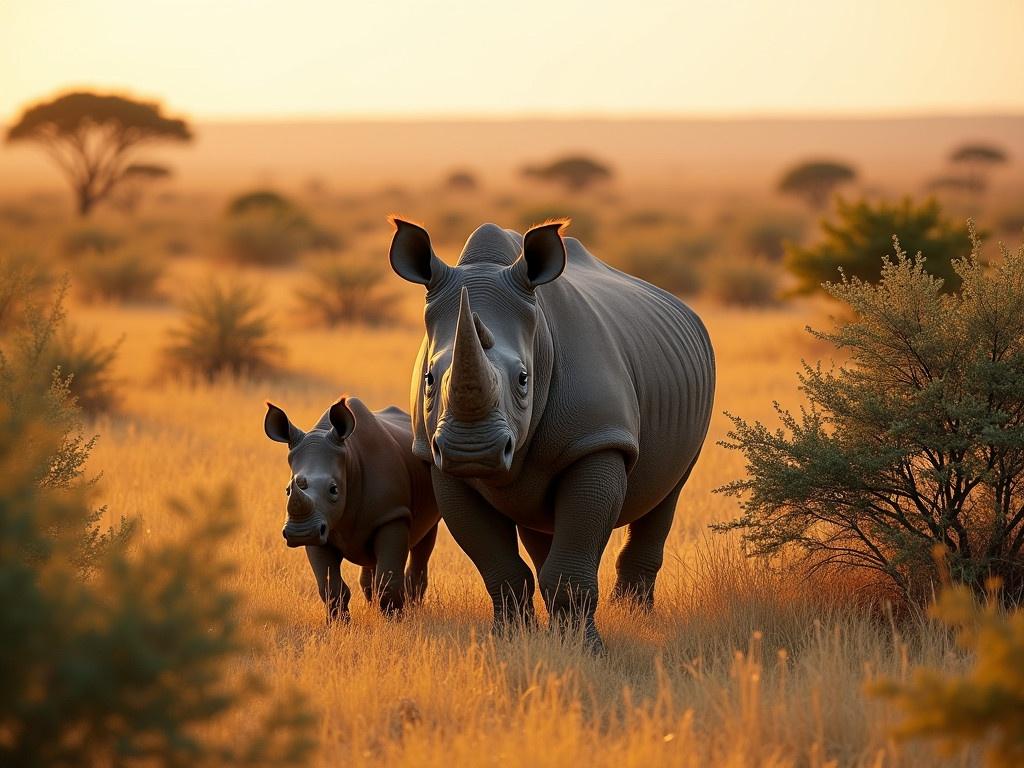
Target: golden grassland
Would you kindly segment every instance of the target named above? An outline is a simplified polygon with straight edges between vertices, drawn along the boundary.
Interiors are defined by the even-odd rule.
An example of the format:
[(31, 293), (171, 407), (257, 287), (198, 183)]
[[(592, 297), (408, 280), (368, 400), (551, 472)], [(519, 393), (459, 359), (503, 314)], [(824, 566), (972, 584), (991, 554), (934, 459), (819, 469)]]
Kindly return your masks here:
[[(822, 355), (802, 329), (810, 317), (825, 322), (821, 307), (805, 303), (772, 310), (742, 311), (697, 303), (716, 344), (720, 382), (708, 445), (680, 501), (652, 615), (638, 615), (602, 601), (597, 618), (609, 645), (607, 657), (591, 657), (576, 643), (541, 630), (506, 640), (488, 636), (488, 601), (475, 569), (444, 530), (438, 540), (427, 601), (398, 622), (384, 620), (355, 594), (351, 624), (327, 627), (303, 553), (285, 548), (280, 538), (288, 473), (283, 449), (262, 435), (263, 401), (270, 396), (305, 427), (343, 390), (358, 395), (375, 407), (408, 403), (409, 366), (421, 338), (415, 319), (419, 289), (406, 290), (402, 306), (413, 319), (399, 328), (316, 330), (288, 320), (288, 275), (253, 274), (277, 308), (289, 369), (268, 381), (195, 385), (165, 380), (158, 375), (163, 332), (177, 319), (171, 308), (75, 307), (74, 318), (109, 339), (123, 334), (118, 371), (122, 400), (118, 412), (93, 424), (100, 437), (90, 468), (102, 474), (97, 493), (113, 515), (138, 514), (146, 537), (168, 536), (187, 523), (166, 510), (162, 500), (202, 487), (230, 484), (236, 488), (241, 511), (230, 554), (239, 564), (234, 587), (248, 599), (245, 622), (266, 649), (238, 668), (255, 667), (283, 690), (296, 685), (306, 693), (318, 721), (316, 765), (733, 765), (934, 765), (936, 757), (926, 746), (895, 744), (887, 735), (895, 712), (864, 694), (864, 683), (879, 674), (902, 676), (917, 662), (956, 668), (961, 662), (945, 633), (922, 620), (898, 625), (859, 609), (853, 584), (745, 559), (736, 540), (709, 533), (707, 525), (736, 514), (735, 501), (711, 493), (713, 488), (743, 473), (742, 457), (717, 446), (729, 425), (721, 410), (769, 420), (771, 400), (798, 403), (793, 373), (800, 358)], [(615, 532), (601, 572), (604, 595), (610, 591), (614, 554), (623, 537)], [(173, 273), (182, 280), (203, 279), (205, 265), (182, 262)], [(248, 720), (241, 716), (218, 727), (245, 730)], [(348, 565), (345, 578), (354, 587), (358, 573)], [(953, 764), (974, 764), (973, 755), (963, 755)]]
[[(396, 324), (384, 328), (311, 326), (295, 302), (295, 288), (309, 277), (302, 265), (265, 270), (226, 265), (214, 252), (224, 201), (180, 193), (160, 199), (133, 222), (103, 214), (86, 226), (129, 230), (125, 247), (166, 264), (160, 288), (166, 300), (145, 304), (86, 304), (72, 285), (71, 320), (108, 342), (122, 338), (115, 367), (119, 406), (88, 425), (101, 436), (89, 463), (110, 522), (123, 515), (139, 518), (142, 537), (174, 536), (190, 523), (166, 509), (165, 499), (227, 484), (235, 489), (240, 509), (229, 555), (238, 565), (231, 587), (245, 597), (243, 619), (255, 650), (231, 674), (261, 671), (274, 690), (302, 689), (318, 723), (314, 765), (452, 766), (456, 765), (933, 766), (939, 759), (927, 745), (894, 742), (888, 734), (897, 714), (889, 705), (865, 694), (865, 684), (880, 674), (902, 678), (918, 663), (954, 670), (966, 663), (945, 630), (920, 617), (891, 618), (864, 599), (865, 584), (850, 575), (807, 574), (797, 566), (746, 559), (737, 538), (711, 533), (708, 525), (735, 516), (736, 502), (711, 491), (745, 472), (742, 457), (719, 446), (729, 426), (723, 410), (774, 424), (771, 404), (799, 405), (795, 374), (801, 359), (828, 359), (828, 350), (803, 331), (805, 324), (827, 325), (830, 307), (808, 299), (756, 310), (724, 307), (703, 296), (692, 302), (709, 327), (719, 361), (716, 407), (706, 448), (680, 500), (652, 615), (639, 615), (602, 600), (597, 615), (609, 652), (594, 658), (572, 640), (540, 630), (509, 639), (489, 636), (489, 603), (477, 572), (442, 526), (426, 602), (398, 621), (385, 620), (355, 593), (351, 624), (328, 626), (303, 552), (286, 548), (280, 537), (288, 472), (284, 448), (263, 436), (264, 399), (272, 399), (305, 428), (343, 391), (360, 397), (372, 407), (408, 406), (410, 368), (422, 335), (422, 289), (391, 277), (384, 282), (398, 297)], [(212, 280), (239, 280), (259, 286), (273, 315), (274, 339), (284, 350), (281, 369), (266, 379), (194, 384), (167, 377), (160, 362), (167, 331), (182, 320), (178, 301), (194, 287)], [(463, 195), (395, 190), (306, 201), (318, 222), (345, 234), (344, 255), (386, 260), (388, 210), (404, 211), (429, 224), (442, 257), (452, 260), (467, 232), (484, 220), (520, 227), (523, 216), (547, 207), (519, 188), (510, 194)], [(588, 247), (611, 262), (640, 243), (697, 242), (711, 234), (714, 248), (700, 270), (743, 256), (743, 229), (758, 213), (750, 199), (702, 200), (693, 194), (619, 200), (613, 191), (571, 201), (600, 224)], [(1, 209), (0, 252), (34, 254), (75, 277), (76, 261), (59, 255), (61, 238), (83, 226), (69, 221), (61, 200), (44, 199)], [(622, 531), (614, 532), (600, 575), (604, 595), (608, 595)], [(215, 726), (228, 738), (255, 726), (247, 711)], [(979, 765), (977, 753), (945, 758), (952, 765)], [(344, 577), (355, 587), (357, 570), (347, 565)]]

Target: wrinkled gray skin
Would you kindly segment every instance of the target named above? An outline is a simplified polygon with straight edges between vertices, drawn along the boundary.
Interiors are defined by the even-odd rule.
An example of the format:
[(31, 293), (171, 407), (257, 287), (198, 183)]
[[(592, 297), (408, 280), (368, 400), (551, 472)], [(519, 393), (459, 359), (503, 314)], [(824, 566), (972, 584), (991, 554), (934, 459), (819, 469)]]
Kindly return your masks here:
[(591, 255), (575, 238), (561, 238), (561, 222), (533, 228), (523, 236), (487, 223), (472, 233), (455, 267), (446, 266), (433, 252), (426, 230), (398, 219), (389, 258), (401, 277), (426, 286), (426, 335), (412, 375), (413, 454), (434, 463), (434, 488), (443, 517), (454, 537), (479, 569), (494, 605), (496, 626), (533, 621), (534, 574), (517, 553), (517, 531), (537, 570), (542, 594), (553, 620), (559, 624), (583, 622), (586, 641), (599, 650), (602, 644), (594, 622), (598, 565), (613, 528), (628, 525), (627, 541), (619, 554), (614, 595), (650, 608), (678, 495), (702, 448), (710, 419), (715, 381), (714, 353), (702, 322), (684, 303), (659, 288), (611, 268)]
[(304, 546), (318, 585), (319, 595), (328, 608), (328, 620), (349, 618), (350, 589), (342, 580), (340, 566), (342, 558), (361, 566), (360, 585), (367, 600), (376, 598), (381, 610), (387, 614), (401, 613), (407, 596), (414, 601), (422, 600), (427, 587), (429, 557), (435, 544), (439, 515), (431, 484), (431, 465), (412, 455), (409, 448), (412, 439), (409, 415), (395, 407), (372, 413), (360, 400), (350, 397), (337, 401), (308, 433), (292, 425), (284, 411), (268, 402), (264, 428), (268, 438), (289, 445), (288, 459), (292, 474), (287, 489), (287, 519), (281, 533), (289, 547)]

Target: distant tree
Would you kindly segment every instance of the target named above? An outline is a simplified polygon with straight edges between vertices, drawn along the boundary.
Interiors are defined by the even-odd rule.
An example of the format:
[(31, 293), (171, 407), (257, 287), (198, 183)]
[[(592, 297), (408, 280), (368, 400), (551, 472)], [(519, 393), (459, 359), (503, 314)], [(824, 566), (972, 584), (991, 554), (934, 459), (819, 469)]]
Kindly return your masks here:
[(544, 181), (560, 184), (571, 192), (578, 192), (590, 187), (598, 182), (610, 179), (613, 173), (610, 167), (592, 158), (581, 155), (569, 155), (555, 160), (547, 164), (535, 166), (527, 166), (522, 169), (522, 174), (527, 177), (537, 178)]
[(160, 142), (188, 142), (193, 136), (185, 120), (166, 117), (158, 104), (136, 101), (126, 97), (75, 91), (27, 108), (7, 132), (7, 142), (33, 142), (41, 146), (66, 176), (76, 196), (78, 213), (87, 217), (96, 204), (108, 197), (124, 179), (134, 153), (139, 147)]
[(939, 544), (947, 553), (951, 578), (984, 595), (986, 579), (1000, 576), (1012, 601), (1024, 598), (1024, 246), (1015, 252), (1003, 250), (1001, 263), (990, 269), (981, 264), (977, 239), (969, 253), (954, 265), (963, 287), (958, 293), (943, 295), (943, 281), (925, 272), (924, 258), (910, 259), (896, 242), (896, 259), (884, 261), (877, 285), (850, 277), (826, 287), (850, 311), (832, 332), (811, 331), (814, 336), (833, 345), (849, 361), (838, 367), (804, 364), (799, 383), (809, 402), (797, 415), (775, 406), (783, 427), (777, 430), (735, 416), (725, 447), (742, 452), (747, 462), (746, 476), (718, 490), (743, 498), (741, 517), (716, 528), (741, 531), (751, 553), (770, 555), (794, 548), (807, 554), (810, 565), (863, 568), (881, 573), (908, 598), (927, 600), (937, 575), (932, 551)]
[(127, 166), (123, 172), (122, 181), (118, 188), (117, 192), (112, 198), (118, 207), (124, 211), (130, 213), (134, 212), (137, 208), (147, 187), (155, 182), (172, 177), (172, 172), (170, 168), (164, 165), (143, 163), (134, 163)]
[(779, 181), (778, 189), (781, 193), (798, 197), (804, 200), (812, 210), (821, 210), (826, 207), (834, 191), (841, 185), (856, 180), (857, 173), (851, 166), (840, 162), (823, 160), (814, 160), (801, 163), (789, 169)]
[(897, 235), (905, 248), (912, 253), (922, 252), (927, 254), (930, 273), (944, 280), (944, 290), (951, 291), (959, 288), (960, 278), (953, 265), (953, 260), (965, 257), (972, 249), (967, 226), (954, 224), (943, 216), (941, 207), (937, 201), (929, 200), (919, 206), (908, 198), (899, 203), (846, 202), (842, 199), (837, 200), (835, 221), (824, 219), (821, 224), (824, 236), (819, 243), (810, 247), (788, 246), (785, 261), (787, 267), (799, 281), (798, 292), (809, 293), (820, 290), (823, 282), (838, 279), (840, 269), (847, 276), (875, 283), (881, 277), (881, 257), (890, 251), (892, 236)]
[(955, 167), (965, 169), (965, 179), (974, 191), (979, 194), (987, 188), (989, 172), (997, 166), (1006, 164), (1009, 160), (1008, 154), (998, 146), (984, 143), (967, 143), (956, 148), (950, 153), (949, 162)]
[(452, 191), (469, 192), (476, 191), (479, 187), (479, 183), (475, 175), (471, 172), (464, 169), (452, 171), (445, 180), (445, 187)]
[(291, 199), (271, 189), (258, 189), (235, 196), (227, 206), (223, 226), (224, 255), (233, 261), (264, 266), (279, 266), (293, 261), (301, 252), (311, 250), (338, 251), (344, 246), (342, 239), (334, 233), (320, 227)]

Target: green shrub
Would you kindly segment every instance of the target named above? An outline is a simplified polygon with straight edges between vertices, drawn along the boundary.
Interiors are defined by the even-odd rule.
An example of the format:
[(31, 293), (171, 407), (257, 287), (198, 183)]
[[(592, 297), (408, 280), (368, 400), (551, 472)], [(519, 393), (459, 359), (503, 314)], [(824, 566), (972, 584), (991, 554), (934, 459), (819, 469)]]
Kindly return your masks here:
[[(38, 355), (58, 332), (63, 318), (60, 296), (48, 313), (29, 308), (16, 341), (0, 360), (0, 669), (5, 693), (0, 699), (0, 764), (13, 766), (126, 765), (269, 766), (298, 762), (310, 751), (310, 719), (300, 701), (265, 697), (259, 680), (236, 674), (233, 668), (250, 654), (250, 642), (240, 628), (240, 597), (223, 586), (234, 569), (224, 558), (227, 534), (233, 527), (233, 504), (228, 494), (195, 498), (196, 514), (180, 501), (173, 508), (192, 522), (186, 535), (157, 544), (134, 542), (132, 525), (105, 532), (96, 526), (100, 513), (89, 506), (90, 483), (77, 482), (92, 444), (76, 432), (75, 409), (59, 379), (50, 379)], [(217, 739), (211, 725), (245, 717), (246, 733), (220, 728), (229, 736)]]
[(51, 285), (52, 277), (36, 256), (30, 253), (15, 253), (0, 258), (0, 334), (8, 329), (13, 319), (26, 304), (37, 300), (42, 291)]
[(260, 295), (254, 288), (242, 283), (227, 285), (214, 282), (199, 289), (185, 301), (183, 324), (169, 332), (169, 342), (163, 352), (170, 372), (212, 380), (223, 373), (237, 377), (257, 375), (271, 370), (283, 350), (270, 340), (271, 330), (270, 316), (264, 310)]
[(42, 362), (49, 371), (59, 371), (61, 376), (67, 377), (67, 387), (70, 395), (78, 406), (87, 413), (93, 414), (113, 409), (117, 403), (117, 389), (112, 369), (121, 341), (108, 345), (100, 342), (96, 333), (83, 333), (73, 326), (63, 324), (56, 332), (42, 355)]
[(963, 258), (971, 251), (971, 240), (966, 226), (955, 225), (944, 217), (937, 201), (929, 200), (919, 206), (908, 198), (897, 204), (837, 201), (836, 221), (822, 220), (824, 239), (818, 244), (807, 248), (791, 247), (787, 250), (786, 265), (799, 281), (799, 291), (808, 293), (820, 290), (823, 282), (838, 279), (840, 269), (847, 276), (875, 283), (880, 278), (882, 257), (889, 252), (892, 236), (898, 236), (903, 247), (913, 254), (919, 252), (927, 254), (929, 273), (944, 280), (944, 290), (954, 291), (959, 287), (960, 277), (953, 265), (954, 260)]
[(725, 261), (717, 265), (710, 271), (709, 290), (712, 296), (722, 304), (749, 307), (769, 306), (778, 303), (778, 269), (770, 264), (758, 259), (735, 259)]
[(764, 215), (755, 219), (747, 224), (743, 232), (743, 243), (749, 253), (775, 262), (781, 261), (785, 253), (787, 243), (796, 243), (802, 238), (805, 224), (801, 218), (778, 215)]
[(75, 267), (78, 285), (84, 298), (91, 301), (139, 302), (152, 300), (158, 297), (158, 284), (164, 272), (164, 265), (160, 260), (150, 256), (119, 249), (112, 252), (86, 254), (77, 260)]
[(298, 289), (297, 296), (304, 309), (319, 322), (332, 327), (341, 323), (377, 325), (385, 324), (392, 320), (397, 296), (384, 290), (388, 274), (378, 259), (361, 259), (332, 258), (315, 264), (311, 269), (311, 276), (304, 286)]
[(743, 498), (740, 518), (717, 528), (740, 530), (752, 553), (770, 556), (795, 546), (819, 563), (870, 569), (883, 575), (909, 598), (927, 597), (936, 576), (931, 552), (936, 543), (947, 548), (951, 578), (982, 593), (986, 577), (1001, 577), (1009, 600), (1024, 597), (1024, 251), (1004, 252), (1002, 263), (988, 271), (979, 261), (979, 243), (975, 240), (969, 258), (954, 265), (963, 283), (960, 293), (943, 295), (942, 281), (925, 272), (923, 259), (910, 260), (897, 244), (895, 261), (884, 261), (878, 285), (852, 277), (826, 287), (850, 311), (832, 332), (813, 332), (814, 337), (834, 345), (850, 362), (831, 370), (805, 364), (799, 383), (810, 404), (797, 415), (777, 408), (784, 429), (775, 431), (735, 416), (725, 447), (744, 453), (748, 475), (718, 490)]
[(232, 261), (260, 266), (278, 266), (291, 263), (305, 250), (339, 250), (343, 244), (338, 236), (315, 225), (305, 213), (289, 200), (275, 192), (262, 190), (235, 197), (228, 205), (222, 233), (225, 256)]
[(926, 738), (936, 740), (950, 756), (965, 746), (976, 745), (983, 747), (987, 764), (993, 768), (1013, 768), (1024, 764), (1024, 611), (1002, 612), (995, 598), (980, 603), (968, 588), (960, 586), (945, 589), (931, 610), (932, 615), (955, 631), (958, 644), (969, 657), (969, 666), (963, 673), (954, 675), (931, 669), (918, 668), (908, 680), (882, 680), (869, 687), (870, 692), (894, 701), (904, 713), (904, 719), (894, 731), (899, 738)]
[(67, 258), (76, 258), (88, 254), (102, 254), (109, 253), (121, 247), (123, 239), (120, 235), (95, 226), (83, 226), (72, 230), (65, 235), (61, 247), (61, 254)]

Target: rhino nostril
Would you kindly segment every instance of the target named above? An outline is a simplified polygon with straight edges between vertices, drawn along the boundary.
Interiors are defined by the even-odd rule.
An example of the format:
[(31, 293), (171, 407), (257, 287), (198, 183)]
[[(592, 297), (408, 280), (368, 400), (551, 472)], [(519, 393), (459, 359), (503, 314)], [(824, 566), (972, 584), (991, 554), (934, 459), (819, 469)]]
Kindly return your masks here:
[(510, 467), (512, 462), (514, 451), (514, 444), (511, 436), (506, 442), (503, 448), (502, 455), (502, 464), (507, 471)]
[(326, 524), (322, 523), (321, 523), (319, 527), (319, 534), (322, 538), (323, 537), (325, 536), (327, 532), (327, 528)]

